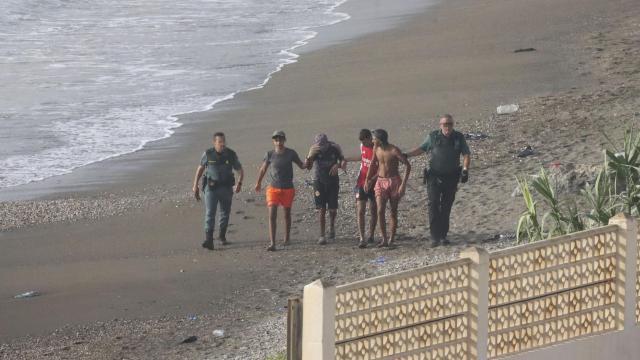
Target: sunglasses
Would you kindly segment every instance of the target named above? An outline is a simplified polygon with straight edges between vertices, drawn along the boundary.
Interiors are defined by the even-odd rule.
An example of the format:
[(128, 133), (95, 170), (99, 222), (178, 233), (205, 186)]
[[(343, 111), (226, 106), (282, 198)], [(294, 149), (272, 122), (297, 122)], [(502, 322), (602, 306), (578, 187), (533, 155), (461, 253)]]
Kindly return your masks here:
[(445, 126), (449, 127), (453, 126), (453, 123), (452, 122), (449, 122), (445, 123), (440, 123), (441, 126)]

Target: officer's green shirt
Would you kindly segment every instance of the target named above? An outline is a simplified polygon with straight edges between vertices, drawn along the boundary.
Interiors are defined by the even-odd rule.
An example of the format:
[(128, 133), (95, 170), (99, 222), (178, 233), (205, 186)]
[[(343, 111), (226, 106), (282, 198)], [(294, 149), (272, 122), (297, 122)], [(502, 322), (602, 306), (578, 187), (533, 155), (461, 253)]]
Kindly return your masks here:
[(200, 163), (200, 165), (206, 167), (205, 176), (210, 179), (224, 183), (228, 185), (232, 185), (234, 176), (233, 175), (233, 170), (239, 171), (242, 167), (235, 152), (229, 148), (225, 148), (222, 153), (217, 153), (213, 147), (203, 153)]
[(448, 138), (443, 135), (441, 130), (435, 130), (428, 135), (423, 143), (420, 147), (425, 153), (431, 152), (430, 168), (438, 174), (452, 174), (458, 171), (460, 164), (460, 155), (470, 155), (470, 150), (462, 133), (455, 131)]

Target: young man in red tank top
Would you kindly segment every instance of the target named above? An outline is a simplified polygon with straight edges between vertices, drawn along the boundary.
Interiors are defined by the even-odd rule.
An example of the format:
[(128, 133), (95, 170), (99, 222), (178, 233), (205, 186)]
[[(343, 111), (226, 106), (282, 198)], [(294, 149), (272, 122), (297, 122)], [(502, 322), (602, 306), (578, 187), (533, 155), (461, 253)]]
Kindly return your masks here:
[[(365, 248), (369, 242), (374, 243), (374, 237), (377, 220), (377, 207), (373, 189), (368, 192), (364, 191), (367, 173), (372, 161), (373, 155), (373, 144), (371, 131), (367, 129), (362, 129), (359, 134), (360, 146), (360, 155), (344, 159), (344, 165), (348, 162), (360, 161), (360, 171), (354, 191), (356, 199), (356, 205), (359, 234), (359, 248)], [(370, 216), (369, 229), (369, 237), (365, 241), (365, 217), (367, 202), (369, 205)]]

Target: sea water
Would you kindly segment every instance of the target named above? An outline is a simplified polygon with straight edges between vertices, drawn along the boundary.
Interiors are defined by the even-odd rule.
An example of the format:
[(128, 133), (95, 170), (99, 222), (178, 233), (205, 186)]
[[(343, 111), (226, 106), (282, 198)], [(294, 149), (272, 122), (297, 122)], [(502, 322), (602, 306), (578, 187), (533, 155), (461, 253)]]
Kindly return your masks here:
[(338, 22), (349, 17), (335, 9), (343, 0), (65, 0), (3, 0), (0, 9), (0, 189), (23, 184), (70, 172), (78, 167), (141, 149), (146, 143), (169, 137), (180, 124), (174, 115), (209, 109), (219, 102), (231, 98), (238, 92), (261, 87), (275, 71), (296, 59), (295, 49), (314, 37), (318, 27)]

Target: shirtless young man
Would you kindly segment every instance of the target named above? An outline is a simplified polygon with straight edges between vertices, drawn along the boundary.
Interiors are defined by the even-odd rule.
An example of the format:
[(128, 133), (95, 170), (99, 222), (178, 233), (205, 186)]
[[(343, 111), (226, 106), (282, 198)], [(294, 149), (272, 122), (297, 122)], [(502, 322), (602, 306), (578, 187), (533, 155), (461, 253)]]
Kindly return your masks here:
[[(388, 143), (388, 135), (386, 131), (381, 129), (377, 129), (372, 132), (374, 148), (373, 150), (374, 154), (373, 160), (366, 177), (365, 191), (369, 191), (373, 183), (372, 179), (375, 177), (374, 171), (370, 170), (377, 168), (377, 179), (374, 187), (377, 205), (378, 219), (383, 240), (378, 245), (378, 247), (393, 247), (397, 228), (397, 211), (400, 198), (405, 194), (407, 181), (411, 170), (411, 166), (407, 159), (395, 145)], [(391, 214), (390, 227), (390, 237), (387, 236), (385, 214), (387, 201), (389, 202)], [(399, 176), (399, 163), (403, 163), (405, 167), (404, 179)]]

